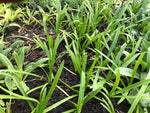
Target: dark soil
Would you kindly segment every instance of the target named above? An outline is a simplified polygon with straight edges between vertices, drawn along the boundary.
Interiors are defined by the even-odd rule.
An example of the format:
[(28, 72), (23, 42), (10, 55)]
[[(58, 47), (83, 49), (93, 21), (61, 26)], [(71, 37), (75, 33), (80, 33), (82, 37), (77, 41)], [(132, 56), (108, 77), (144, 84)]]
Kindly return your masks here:
[[(30, 26), (26, 26), (21, 23), (19, 24), (22, 24), (22, 28), (21, 29), (17, 29), (12, 27), (7, 29), (5, 41), (10, 43), (11, 44), (17, 40), (23, 40), (25, 41), (23, 45), (20, 46), (30, 45), (29, 44), (34, 48), (37, 46), (32, 42), (28, 40), (17, 37), (14, 35), (25, 36), (31, 39), (35, 38), (34, 37), (33, 33), (34, 33), (40, 37), (43, 41), (46, 41), (46, 37), (43, 28), (36, 24)], [(82, 111), (82, 113), (108, 113), (105, 109), (100, 103), (101, 102), (95, 99), (92, 99), (84, 105)], [(12, 103), (11, 108), (11, 112), (14, 113), (29, 113), (32, 111), (31, 110), (27, 102), (23, 100), (13, 100)], [(72, 86), (80, 83), (80, 79), (79, 75), (74, 75), (66, 70), (64, 68), (61, 75), (61, 80), (68, 84), (68, 85)], [(27, 55), (26, 56), (24, 65), (28, 64), (28, 63), (37, 61), (37, 60), (46, 56), (44, 52), (41, 49), (37, 48), (39, 49), (34, 49), (25, 54)], [(66, 55), (58, 61), (56, 63), (53, 69), (54, 69), (54, 73), (56, 73), (59, 66), (62, 60), (66, 61), (65, 62), (65, 67), (74, 72), (74, 69), (69, 55), (68, 54), (64, 54)], [(123, 102), (119, 105), (117, 105), (117, 103), (118, 99), (113, 99), (111, 100), (115, 108), (116, 113), (127, 113), (128, 110), (130, 106), (127, 102)], [(46, 81), (41, 79), (30, 76), (29, 76), (26, 81), (27, 86), (31, 87), (29, 88), (31, 89), (37, 86), (39, 86), (45, 83), (46, 83)], [(64, 93), (57, 88), (56, 88), (54, 92), (52, 97), (49, 102), (48, 105), (49, 106), (65, 98), (66, 96)], [(70, 109), (75, 108), (73, 104), (68, 101), (68, 102), (65, 103), (56, 108), (49, 112), (50, 113), (61, 113), (65, 111)], [(58, 85), (70, 95), (76, 94), (75, 92), (66, 87), (63, 83), (59, 82)], [(58, 49), (58, 55), (64, 52), (65, 50), (65, 41), (64, 43), (63, 40)], [(39, 99), (40, 90), (37, 90), (30, 94), (28, 95), (36, 99)], [(43, 69), (38, 68), (32, 73), (35, 73), (41, 76), (45, 76), (45, 73), (41, 70)], [(49, 31), (55, 39), (55, 37), (54, 30), (50, 27), (49, 26)], [(76, 98), (71, 101), (77, 102), (77, 98)], [(7, 38), (10, 36), (14, 36), (15, 37)]]

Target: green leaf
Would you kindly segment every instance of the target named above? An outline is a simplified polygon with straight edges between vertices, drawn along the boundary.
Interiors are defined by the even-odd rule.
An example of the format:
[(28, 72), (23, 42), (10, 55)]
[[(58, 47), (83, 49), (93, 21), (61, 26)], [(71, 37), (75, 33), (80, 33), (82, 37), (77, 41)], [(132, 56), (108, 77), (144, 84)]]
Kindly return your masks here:
[(136, 45), (132, 51), (133, 53), (137, 52), (137, 51), (141, 44), (142, 38), (138, 38), (140, 39), (136, 42)]
[[(148, 92), (149, 93), (144, 93), (142, 96), (142, 97), (139, 102), (140, 106), (145, 107), (150, 107), (150, 93)], [(143, 98), (144, 98), (144, 99), (143, 100)]]
[(8, 77), (5, 77), (5, 83), (7, 87), (10, 91), (17, 89), (16, 85), (12, 78)]
[(88, 72), (87, 71), (86, 83), (85, 87), (87, 87), (91, 76), (94, 68), (95, 68), (95, 65), (98, 59), (96, 58), (95, 58), (93, 63)]
[[(121, 65), (121, 67), (127, 67), (130, 64), (135, 61), (136, 59), (140, 55), (140, 53), (135, 54), (133, 52), (131, 53), (125, 58), (125, 60), (124, 60), (123, 64)], [(134, 54), (134, 55), (133, 54)]]
[[(116, 71), (114, 72), (117, 72), (117, 69), (119, 69), (121, 75), (129, 77), (132, 77), (133, 69), (128, 68), (124, 67), (120, 67), (114, 70)], [(140, 75), (137, 73), (136, 72), (134, 78), (139, 79), (140, 79)]]
[(116, 31), (115, 36), (113, 40), (112, 44), (109, 50), (107, 51), (109, 51), (107, 55), (107, 56), (103, 54), (101, 53), (103, 52), (97, 51), (106, 58), (104, 62), (103, 61), (103, 66), (104, 66), (110, 62), (114, 63), (113, 64), (115, 64), (115, 65), (113, 66), (117, 67), (116, 64), (115, 63), (116, 62), (113, 62), (113, 61), (109, 59), (109, 57), (113, 51), (116, 47), (117, 43), (119, 39), (120, 30), (120, 26)]
[(89, 101), (91, 99), (99, 92), (100, 92), (100, 91), (103, 87), (106, 82), (106, 80), (101, 80), (101, 81), (97, 83), (97, 87), (98, 86), (95, 90), (90, 92), (84, 97), (84, 101), (83, 105)]
[(0, 98), (7, 99), (19, 99), (31, 101), (38, 103), (39, 103), (38, 100), (37, 100), (33, 98), (28, 97), (17, 94), (7, 90), (1, 86), (0, 85), (0, 89), (1, 89), (6, 92), (10, 94), (11, 95), (0, 95)]
[(45, 87), (49, 84), (47, 83), (45, 84), (44, 85), (41, 90), (39, 98), (40, 101), (44, 101), (45, 97), (46, 99), (47, 87)]
[(76, 111), (76, 109), (72, 109), (68, 110), (61, 113), (72, 113)]
[(8, 69), (13, 70), (14, 70), (13, 66), (9, 59), (4, 55), (0, 53), (0, 60)]
[(4, 101), (0, 99), (0, 106), (4, 107), (5, 105)]
[(77, 96), (78, 95), (73, 95), (68, 97), (67, 97), (64, 99), (63, 99), (60, 101), (50, 106), (43, 111), (43, 113), (46, 113), (55, 108), (67, 101)]
[(25, 41), (19, 40), (17, 42), (16, 40), (13, 44), (12, 43), (10, 47), (14, 49), (18, 47), (17, 46), (23, 43)]
[(116, 12), (115, 10), (114, 18), (120, 20), (118, 19), (122, 19), (121, 18), (126, 10), (127, 10), (128, 4), (129, 6), (129, 1), (126, 1), (125, 4), (122, 5), (124, 6), (117, 8)]
[(19, 70), (22, 71), (23, 70), (24, 56), (24, 48), (21, 53), (20, 54), (20, 55), (16, 52), (14, 50), (13, 55), (13, 56), (17, 64)]
[[(34, 88), (28, 91), (27, 94), (31, 93), (37, 90), (45, 87), (45, 84), (43, 85), (41, 85)], [(47, 86), (49, 84), (47, 83), (46, 83)]]
[(149, 66), (150, 62), (150, 47), (148, 47), (147, 56), (147, 63), (146, 61), (147, 65), (147, 70), (149, 70), (150, 68), (150, 64)]
[(6, 108), (0, 106), (0, 113), (7, 113), (5, 112)]
[(120, 59), (123, 54), (123, 52), (125, 49), (127, 45), (126, 42), (121, 48), (120, 50), (115, 58), (115, 63), (118, 64), (121, 62), (121, 59)]
[[(148, 83), (143, 85), (142, 86), (138, 92), (137, 96), (136, 97), (129, 110), (128, 113), (133, 113), (133, 112), (135, 108), (138, 104), (138, 103), (142, 97), (142, 96), (146, 90), (149, 84)], [(148, 72), (146, 80), (150, 79), (150, 69), (149, 72)], [(149, 81), (149, 83), (150, 83), (150, 82)]]
[(93, 90), (93, 91), (97, 89), (99, 86), (98, 82), (99, 76), (101, 69), (97, 69), (99, 70), (96, 70), (96, 76), (95, 74), (93, 84), (90, 88), (94, 89)]
[[(110, 59), (110, 58), (100, 51), (96, 49), (97, 52), (106, 58), (105, 62), (107, 59), (107, 62), (111, 62), (115, 67), (118, 67), (113, 60)], [(107, 64), (107, 63), (106, 62), (106, 64)]]
[[(42, 77), (36, 74), (31, 73), (23, 71), (15, 70), (0, 70), (0, 74), (4, 76), (12, 77), (12, 75), (10, 73), (20, 73), (30, 75), (41, 78)], [(8, 72), (9, 72), (9, 73), (8, 73)]]
[(19, 27), (20, 29), (20, 25), (15, 23), (11, 23), (6, 27), (16, 26), (14, 27)]
[(142, 60), (142, 58), (143, 58), (145, 53), (144, 52), (139, 56), (138, 60), (137, 60), (133, 70), (132, 76), (130, 80), (130, 84), (132, 84), (135, 74)]
[(39, 60), (34, 63), (35, 62), (32, 62), (27, 65), (26, 66), (24, 70), (27, 72), (30, 72), (37, 68), (37, 67), (42, 66), (43, 63), (49, 60), (47, 59), (49, 58), (43, 58)]
[(29, 88), (25, 83), (26, 82), (21, 81), (20, 84), (25, 92), (26, 92), (30, 89)]
[(6, 56), (12, 49), (13, 48), (8, 48), (4, 50), (1, 52), (1, 53)]
[(117, 69), (116, 78), (115, 82), (112, 89), (109, 94), (110, 96), (114, 94), (112, 93), (115, 93), (115, 91), (117, 88), (119, 84), (120, 78), (120, 73), (119, 69)]
[(130, 90), (138, 87), (145, 84), (150, 83), (150, 79), (145, 79), (147, 80), (143, 80), (139, 82), (133, 83), (135, 84), (129, 85), (129, 86), (124, 88), (117, 91), (116, 92), (115, 94), (124, 93), (129, 91)]
[(59, 79), (64, 65), (64, 61), (63, 61), (60, 66), (56, 74), (53, 82), (50, 89), (47, 94), (46, 98), (42, 99), (42, 101), (40, 101), (40, 106), (39, 107), (41, 108), (37, 108), (40, 110), (38, 112), (42, 113), (46, 106), (54, 91), (54, 89), (55, 89)]
[(80, 80), (80, 85), (79, 94), (77, 108), (77, 113), (81, 113), (82, 108), (84, 99), (85, 85), (86, 82), (85, 77), (85, 72), (82, 71), (80, 77), (81, 77)]

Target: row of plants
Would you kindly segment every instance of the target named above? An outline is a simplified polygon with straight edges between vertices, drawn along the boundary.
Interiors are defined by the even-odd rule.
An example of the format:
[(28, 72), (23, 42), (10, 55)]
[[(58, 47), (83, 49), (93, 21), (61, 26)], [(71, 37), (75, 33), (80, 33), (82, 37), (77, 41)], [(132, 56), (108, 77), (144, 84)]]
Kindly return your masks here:
[[(63, 112), (65, 113), (69, 113), (73, 112), (80, 113), (82, 112), (82, 107), (90, 100), (94, 98), (98, 100), (100, 103), (108, 112), (113, 113), (117, 112), (114, 107), (111, 101), (112, 98), (119, 98), (118, 104), (119, 104), (126, 100), (131, 105), (127, 113), (150, 113), (150, 89), (149, 85), (150, 81), (150, 65), (149, 67), (150, 59), (150, 44), (149, 40), (150, 34), (149, 28), (150, 16), (150, 0), (125, 0), (124, 2), (119, 0), (46, 0), (40, 1), (32, 0), (30, 1), (25, 1), (19, 4), (0, 4), (0, 31), (1, 35), (0, 48), (0, 89), (6, 93), (4, 94), (0, 94), (0, 113), (11, 112), (11, 105), (12, 99), (17, 99), (26, 100), (30, 107), (32, 113), (44, 113), (48, 112), (67, 101), (69, 101), (76, 107)], [(7, 42), (4, 41), (6, 33), (6, 29), (11, 26), (15, 26), (20, 27), (20, 25), (15, 23), (17, 19), (29, 26), (36, 22), (43, 27), (46, 35), (46, 42), (41, 40), (38, 35), (34, 34), (34, 40), (29, 39), (45, 52), (46, 57), (34, 62), (32, 62), (24, 66), (25, 54), (32, 48), (29, 46), (19, 47), (24, 42), (21, 40), (17, 41), (12, 44), (7, 49), (3, 49)], [(74, 73), (80, 77), (80, 84), (76, 84), (75, 86), (70, 86), (62, 81), (60, 78), (65, 62), (62, 57), (66, 54), (69, 54), (74, 68)], [(52, 105), (47, 107), (47, 105), (56, 87), (59, 87), (66, 96), (67, 97)], [(26, 85), (25, 81), (28, 76), (34, 76), (46, 80), (47, 82), (32, 89)], [(46, 77), (42, 77), (32, 72), (38, 67), (42, 68), (44, 70), (47, 66), (49, 71), (43, 71), (45, 72)], [(74, 95), (70, 95), (57, 85), (58, 81), (60, 81), (76, 94)], [(57, 50), (62, 41), (65, 41), (65, 45), (66, 51), (62, 54), (58, 56)], [(53, 28), (56, 35), (55, 40), (48, 32), (47, 24), (50, 24)], [(40, 88), (39, 100), (28, 96), (32, 93)], [(60, 58), (62, 62), (61, 62), (56, 74), (54, 74), (53, 69), (54, 65)], [(9, 102), (4, 103), (3, 99), (9, 99)], [(72, 101), (73, 98), (78, 98), (77, 102)], [(19, 90), (20, 94), (15, 93), (15, 90)], [(87, 63), (92, 60), (92, 64)], [(91, 91), (86, 92), (87, 88)]]

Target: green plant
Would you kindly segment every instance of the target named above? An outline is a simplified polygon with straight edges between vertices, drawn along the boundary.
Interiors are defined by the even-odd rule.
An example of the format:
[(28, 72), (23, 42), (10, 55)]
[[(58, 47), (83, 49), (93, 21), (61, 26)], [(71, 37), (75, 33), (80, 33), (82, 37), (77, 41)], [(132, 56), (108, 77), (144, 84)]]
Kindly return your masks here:
[(110, 99), (107, 95), (108, 92), (106, 92), (106, 94), (102, 92), (101, 93), (103, 94), (104, 98), (103, 97), (102, 99), (96, 98), (101, 101), (101, 105), (110, 113), (115, 113), (115, 110), (113, 105)]
[(49, 90), (47, 94), (47, 88), (45, 87), (49, 84), (46, 83), (42, 89), (40, 95), (39, 100), (40, 102), (35, 109), (32, 110), (36, 113), (42, 112), (43, 113), (44, 112), (45, 113), (51, 110), (57, 106), (72, 98), (76, 96), (77, 95), (71, 96), (69, 96), (69, 97), (65, 99), (60, 101), (61, 102), (58, 102), (55, 104), (46, 108), (48, 102), (51, 97), (56, 86), (58, 81), (59, 81), (59, 78), (61, 74), (61, 72), (63, 68), (64, 62), (62, 62), (59, 69), (58, 70), (55, 77), (53, 82), (52, 82), (50, 90)]
[(79, 39), (79, 41), (81, 41), (85, 38), (86, 34), (88, 34), (92, 31), (96, 30), (97, 27), (101, 20), (102, 20), (103, 16), (101, 16), (102, 10), (101, 6), (100, 8), (101, 2), (99, 1), (93, 0), (91, 6), (91, 2), (89, 0), (85, 0), (81, 3), (82, 4), (77, 7), (79, 8), (75, 10), (75, 14), (73, 9), (73, 11), (71, 11), (71, 14), (70, 14), (66, 12), (66, 15), (68, 19), (69, 23), (71, 27), (74, 32), (77, 32)]
[[(68, 101), (76, 107), (63, 112), (66, 113), (72, 112), (81, 113), (83, 106), (93, 98), (97, 99), (106, 110), (111, 113), (115, 113), (116, 111), (112, 102), (111, 103), (111, 98), (119, 98), (118, 105), (126, 99), (131, 106), (128, 113), (139, 113), (150, 112), (150, 89), (149, 85), (150, 81), (149, 63), (150, 51), (150, 45), (149, 38), (150, 34), (149, 29), (150, 28), (149, 21), (149, 0), (126, 0), (123, 2), (119, 0), (65, 0), (52, 0), (50, 1), (46, 0), (40, 1), (32, 0), (30, 1), (25, 1), (20, 8), (16, 5), (16, 11), (12, 10), (8, 4), (0, 4), (0, 31), (3, 39), (7, 27), (14, 26), (21, 27), (17, 24), (11, 23), (16, 19), (22, 19), (25, 24), (30, 25), (34, 22), (39, 23), (44, 29), (46, 36), (46, 41), (41, 40), (39, 36), (33, 33), (35, 37), (30, 41), (34, 41), (46, 54), (46, 58), (24, 65), (25, 54), (30, 48), (30, 46), (20, 47), (18, 46), (24, 42), (22, 41), (17, 41), (6, 49), (3, 49), (5, 45), (2, 38), (0, 41), (0, 87), (6, 94), (0, 94), (0, 112), (10, 112), (11, 102), (12, 99), (21, 99), (27, 101), (31, 109), (32, 113), (44, 113), (49, 112), (56, 107), (67, 101)], [(70, 57), (76, 74), (65, 67), (65, 69), (75, 75), (80, 75), (80, 83), (73, 86), (69, 85), (60, 79), (61, 74), (64, 66), (64, 60), (60, 65), (56, 74), (53, 73), (53, 68), (56, 63), (66, 52)], [(32, 90), (26, 85), (25, 81), (28, 76), (33, 76), (48, 80), (43, 85), (35, 86)], [(49, 101), (51, 98), (56, 87), (67, 96), (53, 105), (47, 106)], [(57, 50), (64, 38), (66, 51), (58, 57)], [(41, 67), (45, 73), (47, 78), (42, 77), (39, 75), (31, 73), (38, 67)], [(62, 82), (66, 86), (76, 94), (74, 95), (70, 95), (60, 86), (57, 85), (58, 81)], [(38, 89), (40, 89), (39, 99), (35, 99), (29, 96), (30, 93), (34, 93)], [(49, 35), (48, 28), (51, 25), (56, 33), (56, 38)], [(3, 99), (9, 99), (9, 102), (4, 104)], [(14, 93), (17, 88), (20, 92), (20, 94)], [(77, 102), (70, 100), (76, 97), (77, 98)], [(43, 66), (48, 66), (48, 73)], [(37, 20), (37, 14), (39, 18)]]
[[(65, 112), (68, 113), (66, 112), (71, 112), (76, 111), (74, 112), (80, 113), (82, 112), (82, 108), (87, 102), (93, 98), (95, 98), (96, 95), (100, 92), (101, 92), (101, 89), (103, 89), (103, 85), (106, 84), (106, 80), (101, 77), (100, 76), (99, 81), (97, 77), (99, 76), (99, 72), (101, 71), (97, 70), (95, 71), (97, 72), (93, 72), (97, 61), (97, 59), (94, 59), (93, 63), (92, 64), (88, 70), (89, 71), (86, 71), (87, 59), (87, 54), (85, 51), (83, 55), (83, 60), (81, 68), (81, 73), (79, 74), (80, 76), (80, 84), (78, 84), (76, 85), (71, 87), (65, 84), (67, 87), (74, 91), (78, 93), (78, 101), (76, 105), (74, 102), (74, 106), (75, 104), (76, 109), (71, 109)], [(77, 91), (73, 89), (75, 87), (79, 87), (79, 91)], [(92, 90), (87, 93), (85, 93), (86, 90), (90, 88)], [(90, 81), (91, 79), (92, 81), (91, 85), (89, 85)]]
[[(24, 82), (27, 77), (31, 71), (32, 71), (43, 63), (47, 61), (47, 59), (45, 58), (41, 59), (35, 63), (30, 63), (24, 67), (23, 68), (24, 60), (24, 54), (31, 48), (28, 46), (26, 46), (19, 48), (18, 47), (19, 44), (23, 43), (23, 41), (19, 41), (21, 40), (17, 41), (10, 46), (11, 47), (3, 51), (1, 47), (0, 59), (1, 65), (6, 66), (6, 69), (2, 69), (0, 70), (1, 80), (1, 84), (3, 84), (8, 88), (8, 92), (13, 92), (13, 90), (19, 89), (21, 93), (25, 96), (27, 91), (29, 90), (29, 87)], [(12, 49), (14, 50), (10, 59), (6, 56)], [(15, 65), (10, 61), (13, 59), (14, 59), (16, 63), (16, 65)], [(10, 105), (8, 108), (8, 112), (10, 112)], [(10, 102), (8, 103), (11, 103), (11, 99), (10, 97)]]
[(46, 17), (45, 15), (43, 20), (44, 28), (47, 38), (48, 44), (48, 45), (47, 47), (46, 43), (41, 41), (37, 35), (35, 35), (36, 39), (34, 39), (35, 43), (37, 43), (39, 47), (41, 47), (46, 54), (48, 58), (49, 70), (49, 75), (47, 76), (48, 80), (49, 84), (53, 78), (53, 67), (56, 61), (62, 57), (64, 55), (58, 56), (56, 59), (56, 55), (57, 49), (59, 45), (62, 40), (62, 37), (61, 39), (59, 33), (56, 38), (55, 43), (53, 42), (53, 38), (52, 36), (48, 34), (46, 23)]
[[(143, 80), (149, 82), (149, 72), (148, 74), (149, 68), (146, 66), (148, 66), (149, 58), (149, 52), (148, 47), (149, 49), (149, 44), (147, 41), (143, 41), (141, 44), (142, 39), (139, 39), (136, 44), (135, 47), (136, 48), (133, 48), (131, 53), (129, 53), (126, 51), (125, 50), (126, 45), (123, 45), (122, 48), (121, 47), (117, 56), (111, 59), (98, 50), (95, 50), (107, 59), (107, 61), (112, 63), (112, 65), (110, 67), (107, 63), (108, 68), (105, 68), (105, 70), (110, 70), (107, 74), (107, 80), (110, 80), (114, 78), (116, 79), (113, 85), (112, 85), (108, 82), (109, 85), (113, 86), (111, 92), (110, 90), (109, 96), (110, 98), (121, 97), (120, 101), (117, 103), (121, 103), (125, 98), (131, 104), (131, 108), (129, 109), (129, 113), (131, 113), (135, 110), (136, 111), (140, 110), (140, 112), (143, 112), (142, 106), (143, 107), (149, 111), (148, 107), (149, 103), (149, 101), (146, 101), (145, 98), (149, 98), (148, 94), (149, 90), (147, 89), (149, 89), (148, 85), (144, 84), (146, 85), (143, 84)], [(121, 76), (126, 76), (127, 83), (127, 87), (123, 81), (122, 81)], [(137, 52), (141, 52), (137, 49), (141, 46), (142, 46), (142, 51), (141, 53), (137, 53)], [(123, 53), (124, 54), (127, 56), (123, 59), (120, 59)], [(138, 78), (139, 82), (134, 83), (133, 80)], [(121, 83), (124, 88), (122, 88), (119, 86), (119, 82)], [(116, 95), (122, 93), (118, 90), (123, 90), (122, 95), (118, 95), (120, 96)], [(138, 98), (134, 96), (137, 95), (138, 97)], [(101, 67), (102, 66), (98, 67), (101, 68)], [(147, 54), (144, 53), (146, 52)], [(115, 68), (115, 72), (114, 70)], [(135, 108), (136, 106), (136, 110)], [(142, 87), (139, 87), (140, 86)], [(118, 93), (119, 92), (121, 93)]]
[(19, 8), (15, 11), (10, 8), (9, 7), (9, 6), (4, 4), (0, 4), (0, 10), (1, 8), (0, 13), (0, 32), (2, 35), (2, 39), (3, 39), (6, 28), (7, 28), (11, 26), (21, 27), (20, 26), (20, 25), (15, 23), (11, 23), (14, 22), (14, 20), (19, 18), (22, 17), (22, 13), (21, 15), (22, 10)]
[(149, 41), (149, 38), (148, 38), (150, 35), (149, 30), (148, 30), (150, 26), (149, 26), (148, 22), (149, 24), (149, 11), (150, 13), (149, 5), (150, 1), (149, 0), (141, 1), (133, 0), (132, 3), (130, 3), (128, 10), (128, 14), (127, 16), (131, 17), (132, 26), (132, 28), (133, 26), (132, 31), (137, 38), (141, 37), (142, 35), (142, 37), (148, 39)]
[[(58, 68), (58, 72), (57, 72), (53, 82), (52, 82), (50, 90), (49, 90), (47, 94), (47, 88), (46, 88), (48, 84), (48, 83), (43, 84), (45, 85), (38, 86), (30, 90), (27, 87), (24, 82), (21, 81), (21, 83), (18, 79), (16, 75), (17, 73), (28, 74), (32, 75), (33, 76), (40, 77), (40, 76), (30, 73), (29, 73), (25, 71), (9, 70), (5, 69), (7, 70), (0, 70), (0, 74), (4, 76), (12, 78), (14, 84), (16, 84), (17, 88), (21, 91), (22, 95), (18, 95), (18, 94), (12, 92), (12, 90), (8, 90), (4, 88), (1, 85), (0, 88), (1, 89), (10, 95), (0, 95), (0, 98), (7, 99), (18, 99), (27, 100), (31, 108), (33, 113), (38, 113), (40, 112), (45, 113), (49, 111), (63, 103), (72, 98), (76, 97), (76, 95), (69, 96), (66, 98), (46, 108), (47, 104), (53, 93), (55, 88), (56, 88), (57, 84), (57, 83), (59, 80), (61, 73), (61, 72), (63, 68), (64, 62), (62, 62), (59, 69)], [(28, 97), (28, 94), (33, 92), (38, 89), (39, 89), (42, 88), (41, 91), (39, 98), (39, 101), (33, 98)], [(33, 102), (37, 103), (36, 107), (33, 106), (32, 102)], [(10, 63), (11, 62), (7, 62), (6, 64)], [(40, 65), (38, 64), (37, 64), (38, 66)], [(12, 74), (13, 72), (13, 76)], [(9, 110), (8, 112), (10, 112)], [(8, 73), (9, 72), (11, 73)], [(10, 86), (9, 87), (10, 89)], [(11, 104), (11, 101), (10, 102)]]
[[(64, 37), (64, 38), (66, 42), (66, 48), (69, 53), (71, 57), (71, 59), (73, 63), (75, 71), (79, 73), (80, 74), (81, 74), (83, 59), (84, 61), (83, 57), (84, 55), (84, 51), (82, 56), (79, 51), (79, 47), (77, 43), (76, 45), (76, 42), (71, 42), (73, 43), (70, 45), (69, 45), (67, 40), (65, 36)], [(73, 46), (73, 52), (71, 49), (71, 45)]]
[[(25, 10), (27, 11), (21, 13), (25, 16), (22, 16), (23, 23), (27, 24), (25, 25), (30, 25), (34, 22), (36, 22), (40, 24), (42, 23), (38, 22), (40, 21), (36, 19), (35, 16), (38, 15), (39, 12), (32, 9), (33, 10), (30, 9), (26, 6)], [(26, 13), (25, 14), (25, 12), (26, 12)]]
[(0, 99), (0, 111), (3, 113), (5, 113), (6, 107), (5, 108), (5, 104), (2, 99), (1, 101)]
[[(47, 5), (47, 7), (51, 12), (51, 7), (54, 7), (56, 10), (56, 12), (53, 11), (52, 14), (53, 12), (53, 16), (52, 17), (46, 14), (44, 10), (43, 11), (42, 7), (38, 6), (39, 10), (42, 14), (43, 16), (46, 20), (45, 21), (49, 22), (53, 28), (57, 36), (58, 34), (59, 36), (61, 29), (63, 29), (67, 22), (64, 20), (63, 20), (65, 16), (65, 11), (66, 13), (67, 9), (65, 5), (62, 9), (61, 2), (61, 0), (53, 0), (52, 2), (52, 6)], [(52, 22), (53, 19), (54, 22)]]

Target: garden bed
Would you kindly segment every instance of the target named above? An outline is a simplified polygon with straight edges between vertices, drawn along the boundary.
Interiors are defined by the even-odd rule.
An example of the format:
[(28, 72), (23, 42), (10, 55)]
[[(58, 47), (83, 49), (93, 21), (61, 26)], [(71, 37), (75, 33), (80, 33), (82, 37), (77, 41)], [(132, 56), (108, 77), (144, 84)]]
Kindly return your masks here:
[[(134, 0), (121, 2), (114, 1), (80, 0), (82, 1), (74, 0), (75, 1), (67, 0), (58, 0), (48, 1), (50, 0), (39, 1), (33, 0), (29, 3), (27, 0), (19, 4), (1, 4), (0, 8), (2, 9), (0, 14), (5, 16), (0, 17), (0, 84), (0, 113), (32, 113), (73, 113), (131, 113), (136, 112), (144, 113), (145, 111), (149, 112), (149, 80), (150, 76), (149, 71), (149, 58), (150, 54), (148, 48), (150, 47), (149, 36), (149, 11), (149, 1), (138, 1)], [(7, 17), (8, 12), (10, 15)]]

